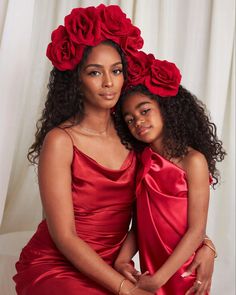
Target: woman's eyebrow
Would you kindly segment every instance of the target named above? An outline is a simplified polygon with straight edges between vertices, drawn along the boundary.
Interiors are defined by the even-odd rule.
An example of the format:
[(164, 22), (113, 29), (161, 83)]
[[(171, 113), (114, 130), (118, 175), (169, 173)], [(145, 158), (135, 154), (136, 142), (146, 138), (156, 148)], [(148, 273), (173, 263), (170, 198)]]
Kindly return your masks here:
[[(84, 69), (84, 70), (88, 68), (88, 67), (92, 67), (103, 68), (104, 66), (100, 64), (89, 64), (85, 66)], [(122, 63), (123, 62), (119, 61), (115, 63), (110, 66), (113, 67), (117, 65), (122, 65)]]

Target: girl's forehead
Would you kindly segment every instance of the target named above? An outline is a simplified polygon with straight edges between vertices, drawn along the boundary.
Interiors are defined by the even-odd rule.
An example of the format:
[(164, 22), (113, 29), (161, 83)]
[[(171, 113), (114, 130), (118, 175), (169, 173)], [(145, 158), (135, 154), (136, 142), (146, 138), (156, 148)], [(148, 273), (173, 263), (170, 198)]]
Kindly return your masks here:
[(140, 92), (135, 92), (128, 94), (125, 98), (123, 104), (127, 103), (132, 101), (133, 104), (145, 101), (150, 102), (154, 100), (152, 99), (147, 95)]
[(155, 101), (152, 99), (147, 95), (139, 92), (134, 92), (136, 93), (131, 93), (124, 99), (122, 107), (123, 113), (130, 112), (134, 111), (147, 104), (155, 104)]

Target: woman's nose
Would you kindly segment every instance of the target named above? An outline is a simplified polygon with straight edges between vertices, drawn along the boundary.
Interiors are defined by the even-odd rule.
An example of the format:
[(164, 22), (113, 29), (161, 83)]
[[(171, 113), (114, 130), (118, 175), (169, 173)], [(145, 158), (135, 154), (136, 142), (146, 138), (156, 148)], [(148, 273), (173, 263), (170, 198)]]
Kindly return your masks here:
[(103, 87), (109, 87), (113, 86), (113, 83), (111, 75), (107, 73), (108, 74), (104, 74), (103, 85)]

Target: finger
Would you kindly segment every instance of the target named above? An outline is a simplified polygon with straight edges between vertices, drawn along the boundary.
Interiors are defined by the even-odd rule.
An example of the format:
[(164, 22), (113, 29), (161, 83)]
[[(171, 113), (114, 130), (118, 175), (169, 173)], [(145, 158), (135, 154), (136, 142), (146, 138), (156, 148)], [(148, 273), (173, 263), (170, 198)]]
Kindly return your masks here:
[(130, 271), (128, 269), (128, 273), (129, 271), (130, 273), (132, 277), (132, 281), (133, 283), (135, 279), (135, 284), (137, 282), (141, 274), (139, 271), (134, 268), (133, 267)]
[(131, 282), (136, 284), (138, 280), (132, 275), (132, 273), (126, 271), (125, 273), (124, 273), (126, 278), (131, 281)]
[(208, 283), (206, 280), (205, 282), (202, 280), (196, 279), (195, 283), (194, 284), (195, 290), (195, 294), (198, 295), (205, 295), (207, 293), (208, 287)]
[(192, 295), (195, 291), (195, 287), (191, 287), (185, 294), (186, 295)]
[(211, 285), (211, 282), (209, 281), (205, 281), (207, 282), (203, 282), (201, 286), (200, 285), (195, 294), (198, 295), (202, 295), (209, 294)]
[(141, 273), (139, 272), (135, 274), (132, 275), (137, 279), (135, 280), (139, 280), (141, 276)]
[(141, 275), (141, 272), (140, 272), (134, 268), (133, 269), (131, 272), (134, 276), (138, 276)]
[(193, 285), (185, 294), (185, 295), (196, 294), (197, 294), (198, 291), (202, 284), (202, 283), (201, 281), (196, 279)]
[(141, 273), (141, 276), (144, 276), (149, 274), (149, 271), (145, 271), (142, 275)]
[(199, 265), (197, 262), (193, 261), (183, 274), (180, 275), (184, 278), (187, 277), (193, 273)]

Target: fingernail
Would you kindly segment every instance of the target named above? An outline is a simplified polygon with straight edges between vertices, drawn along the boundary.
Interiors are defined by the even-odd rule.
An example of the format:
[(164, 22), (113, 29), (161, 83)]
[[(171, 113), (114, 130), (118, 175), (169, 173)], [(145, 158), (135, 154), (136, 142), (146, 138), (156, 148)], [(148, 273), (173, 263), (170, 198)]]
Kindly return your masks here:
[(184, 277), (188, 277), (191, 273), (191, 271), (188, 271), (184, 272), (182, 275), (181, 273), (181, 277), (186, 278)]

